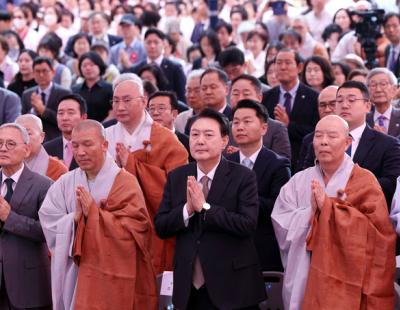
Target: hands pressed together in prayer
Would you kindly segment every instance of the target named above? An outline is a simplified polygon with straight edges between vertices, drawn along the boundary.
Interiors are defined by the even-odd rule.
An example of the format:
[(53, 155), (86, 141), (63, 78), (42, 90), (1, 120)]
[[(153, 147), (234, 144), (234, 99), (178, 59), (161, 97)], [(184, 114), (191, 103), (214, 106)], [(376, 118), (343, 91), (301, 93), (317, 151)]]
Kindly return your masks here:
[(43, 114), (45, 110), (45, 106), (42, 100), (40, 95), (35, 92), (33, 92), (31, 96), (31, 104), (34, 109), (37, 113), (39, 115), (43, 115)]
[(76, 206), (76, 210), (75, 221), (79, 220), (82, 214), (86, 218), (88, 215), (90, 207), (95, 201), (91, 195), (83, 186), (79, 185), (76, 189), (76, 195), (77, 199)]
[(281, 121), (287, 128), (289, 124), (289, 118), (287, 113), (286, 112), (285, 108), (279, 105), (277, 105), (274, 110), (274, 115), (276, 120)]
[(11, 208), (9, 204), (4, 198), (0, 196), (0, 220), (3, 222), (5, 222), (9, 215)]
[(126, 166), (128, 159), (129, 155), (129, 151), (128, 150), (123, 143), (118, 142), (116, 145), (116, 161), (118, 165), (118, 166), (122, 168)]
[(203, 205), (206, 201), (205, 200), (204, 194), (202, 190), (202, 185), (198, 183), (195, 177), (193, 176), (188, 176), (187, 185), (187, 203), (186, 205), (189, 216), (193, 214), (193, 212), (201, 212), (203, 207)]
[(316, 180), (312, 180), (311, 185), (311, 200), (313, 211), (317, 210), (317, 207), (320, 211), (323, 206), (326, 198), (327, 197), (325, 192), (323, 188), (320, 183)]

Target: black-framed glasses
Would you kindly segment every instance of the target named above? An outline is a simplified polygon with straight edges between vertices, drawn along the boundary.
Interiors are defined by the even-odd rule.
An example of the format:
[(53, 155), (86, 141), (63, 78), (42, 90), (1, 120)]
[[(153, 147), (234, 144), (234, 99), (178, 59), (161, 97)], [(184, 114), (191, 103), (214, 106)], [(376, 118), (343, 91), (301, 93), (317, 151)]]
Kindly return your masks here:
[(339, 106), (340, 105), (344, 104), (344, 102), (348, 102), (351, 105), (355, 104), (357, 100), (358, 101), (368, 101), (368, 99), (366, 98), (358, 98), (350, 96), (346, 97), (337, 97), (336, 102)]
[(24, 143), (18, 143), (12, 140), (0, 140), (0, 149), (4, 148), (3, 147), (4, 144), (7, 150), (11, 150), (15, 149), (15, 147), (19, 144), (26, 144)]

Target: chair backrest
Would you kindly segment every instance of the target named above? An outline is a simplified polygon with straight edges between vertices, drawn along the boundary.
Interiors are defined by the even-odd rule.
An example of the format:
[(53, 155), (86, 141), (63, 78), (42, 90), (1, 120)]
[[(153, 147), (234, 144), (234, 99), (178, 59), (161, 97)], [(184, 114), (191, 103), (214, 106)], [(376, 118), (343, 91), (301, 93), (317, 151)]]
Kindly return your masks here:
[(267, 292), (267, 300), (263, 302), (259, 305), (261, 310), (284, 310), (283, 300), (282, 296), (283, 282), (284, 273), (271, 271), (263, 272), (263, 276), (265, 284), (266, 294)]

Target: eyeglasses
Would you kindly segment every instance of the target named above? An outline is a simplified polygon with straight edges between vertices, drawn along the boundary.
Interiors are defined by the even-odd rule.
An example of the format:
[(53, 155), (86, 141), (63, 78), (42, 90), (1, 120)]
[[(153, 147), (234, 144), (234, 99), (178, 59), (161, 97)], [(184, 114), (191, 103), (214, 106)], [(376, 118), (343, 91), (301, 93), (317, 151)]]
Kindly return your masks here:
[(349, 96), (347, 97), (337, 97), (336, 102), (337, 104), (342, 105), (345, 101), (349, 103), (351, 105), (355, 104), (356, 101), (360, 101), (360, 100), (364, 101), (368, 101), (368, 99), (364, 98), (357, 98)]
[(380, 81), (378, 82), (370, 82), (368, 85), (368, 87), (372, 89), (376, 89), (378, 86), (379, 85), (382, 89), (387, 87), (389, 84), (389, 82), (387, 81)]
[(152, 106), (148, 108), (149, 113), (152, 114), (157, 111), (157, 112), (161, 114), (168, 110), (169, 109), (165, 106)]
[(47, 74), (51, 72), (51, 70), (46, 69), (40, 70), (36, 70), (35, 68), (34, 73), (40, 75)]
[(336, 107), (336, 100), (331, 100), (333, 101), (328, 101), (324, 102), (324, 101), (319, 102), (318, 107), (322, 109), (325, 109), (329, 107), (331, 109), (335, 109)]
[(137, 97), (126, 97), (121, 99), (115, 98), (114, 98), (109, 102), (113, 105), (120, 105), (118, 104), (122, 103), (126, 106), (130, 104), (132, 102), (136, 101), (138, 99), (143, 98), (143, 96), (139, 96)]
[(0, 151), (3, 147), (4, 144), (7, 150), (11, 150), (15, 149), (15, 147), (19, 144), (27, 144), (25, 143), (18, 143), (12, 140), (8, 140), (4, 141), (5, 140), (0, 140)]

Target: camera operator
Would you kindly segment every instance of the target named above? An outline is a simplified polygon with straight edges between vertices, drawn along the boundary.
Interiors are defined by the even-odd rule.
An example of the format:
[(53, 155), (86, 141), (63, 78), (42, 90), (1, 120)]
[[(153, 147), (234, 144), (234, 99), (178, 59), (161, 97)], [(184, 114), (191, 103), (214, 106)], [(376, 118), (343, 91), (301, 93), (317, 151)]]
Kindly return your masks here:
[(384, 63), (387, 68), (391, 71), (398, 77), (400, 74), (400, 63), (399, 59), (400, 53), (400, 15), (396, 13), (389, 13), (385, 15), (383, 23), (384, 33), (386, 37), (390, 43), (386, 48), (384, 52), (385, 59)]

